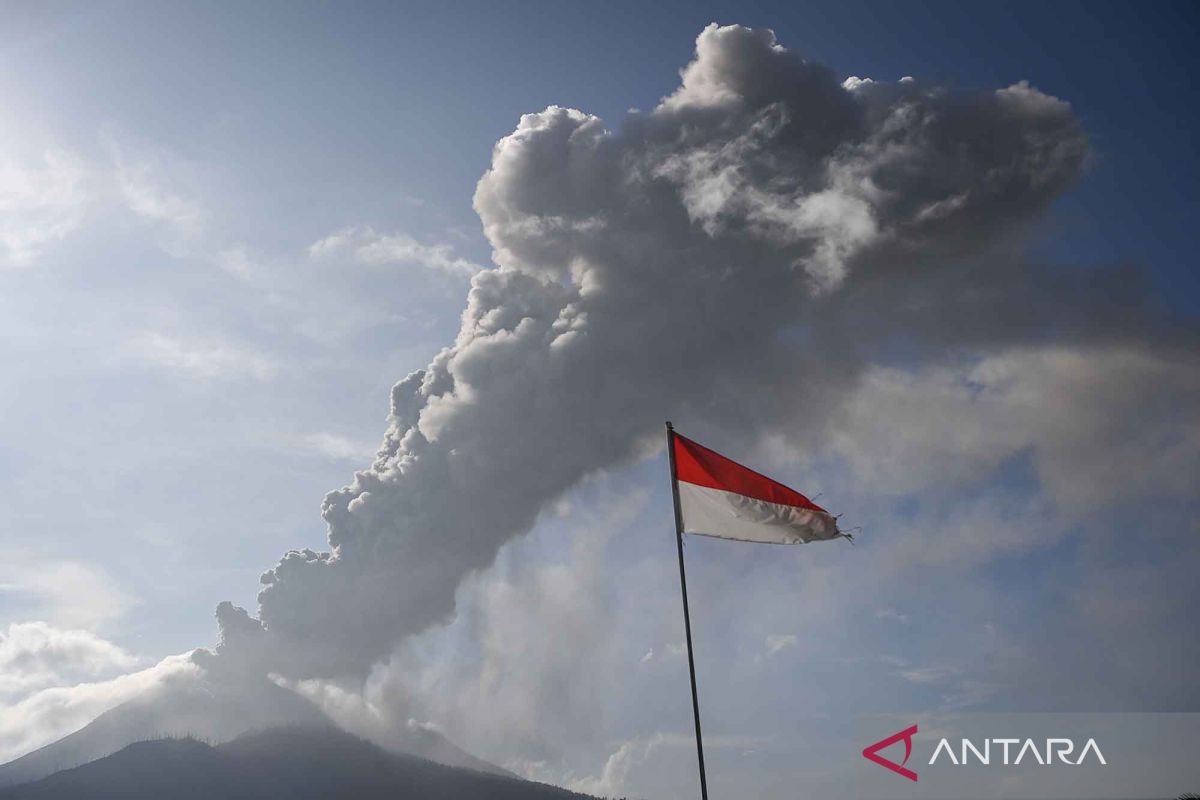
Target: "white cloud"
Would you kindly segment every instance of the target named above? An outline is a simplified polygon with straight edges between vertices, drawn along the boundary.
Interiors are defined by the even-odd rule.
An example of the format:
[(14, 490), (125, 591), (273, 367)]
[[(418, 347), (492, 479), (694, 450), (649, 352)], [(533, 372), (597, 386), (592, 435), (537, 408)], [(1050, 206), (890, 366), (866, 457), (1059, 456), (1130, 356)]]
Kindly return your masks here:
[(369, 227), (349, 227), (316, 242), (309, 247), (309, 257), (315, 260), (329, 259), (348, 255), (357, 262), (368, 265), (381, 265), (394, 264), (419, 266), (461, 277), (469, 277), (483, 269), (480, 265), (455, 255), (452, 246), (443, 243), (425, 244), (404, 233), (380, 234)]
[(233, 277), (249, 283), (254, 283), (266, 278), (276, 277), (270, 273), (274, 271), (260, 263), (260, 259), (244, 244), (239, 244), (220, 251), (214, 259), (218, 267)]
[(832, 427), (832, 450), (847, 461), (860, 481), (876, 492), (904, 493), (934, 487), (944, 491), (988, 476), (1008, 458), (1027, 452), (1054, 503), (1063, 509), (1084, 513), (1115, 504), (1181, 494), (1200, 465), (1200, 370), (1191, 360), (1129, 347), (1076, 347), (1016, 348), (956, 365), (938, 365), (911, 370), (880, 368), (871, 370), (844, 403)]
[[(646, 495), (635, 491), (632, 496), (611, 499), (604, 514), (577, 513), (581, 521), (568, 556), (548, 559), (534, 553), (517, 553), (471, 579), (462, 589), (461, 613), (449, 628), (432, 630), (424, 641), (413, 642), (373, 669), (366, 681), (352, 686), (314, 680), (288, 683), (347, 726), (384, 741), (411, 719), (434, 720), (450, 739), (476, 754), (500, 764), (540, 760), (528, 756), (541, 752), (560, 758), (559, 747), (573, 746), (579, 737), (599, 739), (603, 734), (587, 727), (603, 716), (631, 656), (622, 652), (612, 629), (619, 604), (611, 587), (608, 541), (641, 510)], [(605, 692), (597, 691), (597, 684), (609, 685)]]
[(902, 670), (899, 674), (903, 679), (911, 683), (922, 684), (935, 684), (944, 682), (954, 677), (958, 674), (956, 670), (950, 668), (933, 666), (927, 666)]
[(301, 451), (337, 460), (362, 460), (371, 456), (377, 448), (377, 443), (362, 441), (356, 441), (342, 435), (324, 431), (319, 431), (298, 436), (296, 440), (296, 448)]
[(34, 163), (21, 163), (11, 157), (0, 156), (0, 265), (25, 266), (34, 262), (45, 246), (70, 234), (82, 221), (88, 198), (85, 188), (88, 171), (78, 157), (67, 151), (53, 149), (44, 151)]
[(628, 507), (616, 512), (612, 521), (593, 523), (577, 536), (570, 561), (522, 565), (510, 574), (495, 571), (479, 580), (472, 602), (477, 621), (481, 659), (477, 669), (468, 669), (457, 687), (444, 686), (434, 699), (433, 719), (447, 717), (463, 728), (475, 728), (475, 742), (486, 739), (497, 744), (505, 736), (512, 744), (542, 742), (548, 737), (572, 735), (572, 729), (598, 713), (599, 698), (586, 688), (584, 676), (604, 673), (615, 677), (620, 668), (611, 630), (613, 597), (607, 577), (605, 549), (608, 539), (644, 502), (644, 496), (627, 499)]
[(137, 214), (153, 221), (165, 223), (184, 237), (192, 237), (200, 233), (206, 214), (202, 206), (164, 189), (154, 183), (147, 168), (132, 170), (123, 167), (118, 173), (121, 190), (131, 210)]
[(22, 560), (10, 560), (6, 565), (0, 566), (0, 595), (9, 594), (17, 596), (28, 609), (26, 615), (44, 620), (57, 627), (90, 629), (119, 617), (135, 604), (135, 599), (128, 594), (106, 573), (98, 567), (73, 561), (33, 562)]
[[(657, 732), (648, 735), (635, 737), (622, 742), (607, 757), (599, 775), (579, 776), (570, 773), (555, 776), (545, 763), (527, 765), (522, 774), (533, 780), (548, 780), (575, 791), (599, 797), (619, 797), (629, 793), (629, 778), (634, 769), (651, 761), (658, 751), (668, 748), (693, 749), (696, 741), (691, 734)], [(704, 737), (705, 752), (727, 749), (744, 752), (751, 752), (765, 743), (762, 737), (710, 735)]]
[(0, 706), (0, 762), (8, 760), (78, 730), (103, 712), (149, 690), (174, 676), (196, 673), (198, 669), (186, 654), (166, 658), (153, 667), (104, 681), (43, 689), (14, 704)]
[(149, 221), (166, 225), (175, 235), (185, 240), (194, 238), (202, 232), (209, 215), (207, 209), (198, 201), (181, 195), (165, 186), (162, 174), (164, 170), (161, 160), (142, 153), (130, 157), (111, 132), (104, 132), (102, 139), (109, 152), (114, 167), (114, 177), (122, 199), (131, 212)]
[(636, 765), (647, 761), (662, 740), (661, 736), (654, 736), (647, 739), (635, 739), (624, 742), (608, 757), (599, 776), (590, 776), (579, 778), (569, 778), (563, 783), (571, 790), (599, 797), (617, 797), (625, 794), (625, 784), (630, 772)]
[(200, 379), (247, 377), (262, 381), (268, 380), (278, 372), (279, 364), (265, 354), (245, 345), (214, 338), (185, 338), (156, 331), (145, 331), (126, 343), (124, 350), (126, 357), (171, 371), (179, 372)]
[(166, 159), (141, 153), (130, 157), (109, 132), (102, 132), (101, 139), (110, 159), (100, 162), (63, 148), (49, 147), (31, 158), (6, 143), (0, 145), (0, 231), (0, 266), (22, 267), (34, 263), (48, 245), (76, 233), (89, 213), (104, 206), (121, 208), (137, 216), (166, 226), (179, 241), (194, 239), (202, 232), (209, 213), (202, 204), (165, 187)]
[(676, 659), (682, 657), (686, 654), (685, 646), (681, 643), (668, 642), (663, 645), (661, 650), (657, 650), (653, 647), (649, 648), (645, 654), (640, 658), (640, 663), (647, 664), (654, 662), (660, 662), (666, 659)]
[(0, 631), (0, 695), (11, 695), (62, 683), (72, 676), (95, 677), (129, 670), (137, 666), (139, 660), (118, 646), (84, 630), (59, 629), (43, 622), (10, 623), (6, 632)]
[(793, 648), (797, 645), (798, 641), (797, 637), (792, 634), (771, 634), (766, 637), (765, 643), (767, 656), (773, 656), (787, 649)]

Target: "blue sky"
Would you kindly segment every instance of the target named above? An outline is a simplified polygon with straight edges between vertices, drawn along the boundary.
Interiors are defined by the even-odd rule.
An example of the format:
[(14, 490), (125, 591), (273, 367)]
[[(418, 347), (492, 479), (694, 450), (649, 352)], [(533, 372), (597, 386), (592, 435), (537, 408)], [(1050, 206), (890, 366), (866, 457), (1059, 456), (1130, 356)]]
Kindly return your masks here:
[[(1093, 3), (966, 5), (957, 3), (887, 4), (755, 4), (733, 9), (716, 4), (606, 4), (603, 9), (541, 4), (503, 8), (487, 3), (400, 6), (362, 4), (346, 9), (264, 3), (231, 14), (167, 3), (156, 8), (115, 3), (89, 12), (65, 6), (11, 7), (7, 52), (10, 106), (23, 115), (91, 137), (90, 127), (124, 122), (152, 141), (168, 141), (182, 156), (217, 159), (248, 181), (271, 186), (294, 182), (297, 161), (312, 178), (290, 207), (284, 198), (272, 197), (268, 228), (253, 214), (256, 235), (287, 244), (287, 225), (326, 223), (339, 210), (347, 221), (404, 219), (414, 213), (397, 188), (426, 200), (457, 225), (477, 229), (469, 200), (494, 144), (520, 114), (556, 103), (582, 108), (616, 124), (629, 107), (649, 108), (675, 85), (677, 71), (691, 53), (691, 37), (679, 35), (714, 21), (771, 27), (790, 47), (845, 74), (897, 78), (907, 74), (947, 87), (988, 87), (1028, 80), (1048, 93), (1069, 98), (1093, 139), (1098, 156), (1085, 186), (1060, 208), (1068, 236), (1057, 230), (1052, 253), (1102, 261), (1135, 260), (1151, 267), (1172, 298), (1194, 297), (1197, 290), (1184, 256), (1196, 236), (1188, 223), (1195, 208), (1199, 157), (1189, 145), (1197, 114), (1189, 80), (1197, 13), (1188, 3), (1125, 4)], [(372, 124), (362, 125), (360, 114), (369, 107)]]
[[(778, 741), (841, 714), (940, 707), (1091, 708), (1111, 688), (1112, 709), (1195, 710), (1197, 695), (1171, 682), (1188, 649), (1139, 615), (1176, 619), (1194, 605), (1194, 593), (1170, 602), (1142, 591), (1165, 577), (1195, 501), (1180, 485), (1195, 462), (1192, 374), (1167, 368), (1194, 337), (1198, 192), (1193, 42), (1200, 17), (1194, 4), (632, 4), (117, 4), (9, 4), (0, 9), (0, 86), (9, 123), (0, 135), (0, 394), (0, 482), (9, 500), (0, 535), (10, 559), (0, 570), (0, 626), (39, 620), (59, 630), (87, 630), (125, 654), (91, 666), (50, 667), (17, 694), (116, 674), (214, 641), (213, 607), (225, 599), (254, 611), (260, 576), (291, 548), (327, 549), (319, 501), (367, 465), (385, 430), (389, 387), (454, 340), (473, 271), (491, 266), (492, 251), (471, 201), (496, 145), (526, 115), (556, 104), (595, 114), (617, 131), (630, 107), (648, 111), (675, 90), (708, 22), (772, 28), (783, 46), (849, 76), (987, 92), (1022, 81), (1070, 103), (1092, 146), (1084, 176), (1041, 215), (1022, 249), (1033, 262), (1090, 276), (1095, 265), (1129, 265), (1150, 289), (1129, 294), (1160, 326), (1128, 345), (1154, 363), (1106, 352), (1114, 383), (1105, 383), (1065, 337), (1048, 328), (1034, 349), (980, 349), (954, 364), (879, 347), (828, 441), (812, 450), (769, 431), (747, 444), (738, 425), (696, 415), (697, 436), (827, 498), (868, 530), (850, 556), (838, 544), (779, 553), (700, 540), (689, 545), (701, 674), (720, 780), (783, 797), (799, 779), (823, 786), (818, 764)], [(686, 675), (679, 670), (675, 581), (662, 453), (587, 479), (459, 588), (459, 620), (422, 635), (350, 692), (369, 705), (395, 684), (424, 699), (414, 708), (471, 749), (545, 780), (666, 797), (690, 791)], [(508, 700), (494, 698), (473, 671), (490, 658), (519, 674), (519, 644), (584, 626), (604, 635), (561, 646), (615, 658), (624, 680), (596, 674), (562, 698), (542, 693), (572, 661), (499, 682)], [(1073, 688), (1064, 676), (1114, 642), (1074, 620), (1082, 607), (1142, 635), (1133, 645), (1168, 655), (1113, 658), (1110, 672)], [(515, 621), (565, 585), (605, 598), (523, 628)], [(1132, 504), (1097, 519), (1081, 512), (1101, 489), (1146, 481)], [(1095, 595), (1099, 585), (1120, 585), (1146, 602), (1116, 611)], [(0, 756), (35, 745), (0, 722)], [(1128, 382), (1162, 380), (1164, 396), (1122, 394)], [(1163, 669), (1157, 690), (1130, 679), (1149, 662)], [(1146, 474), (1126, 481), (1095, 466), (1106, 459)], [(963, 386), (995, 389), (996, 400), (972, 406)], [(1038, 688), (1028, 679), (1055, 656), (1060, 670)], [(890, 436), (878, 415), (911, 423), (912, 435)], [(461, 697), (496, 707), (485, 719), (470, 719)], [(909, 532), (943, 553), (934, 559), (902, 543)], [(862, 562), (863, 587), (847, 586), (852, 557)], [(847, 591), (859, 597), (852, 609), (831, 611)], [(1163, 427), (1141, 420), (1138, 408), (1154, 409)], [(1133, 546), (1121, 535), (1145, 527), (1146, 538)], [(561, 717), (529, 715), (560, 701)], [(774, 594), (789, 600), (766, 612), (760, 603)], [(946, 434), (919, 412), (939, 410)]]

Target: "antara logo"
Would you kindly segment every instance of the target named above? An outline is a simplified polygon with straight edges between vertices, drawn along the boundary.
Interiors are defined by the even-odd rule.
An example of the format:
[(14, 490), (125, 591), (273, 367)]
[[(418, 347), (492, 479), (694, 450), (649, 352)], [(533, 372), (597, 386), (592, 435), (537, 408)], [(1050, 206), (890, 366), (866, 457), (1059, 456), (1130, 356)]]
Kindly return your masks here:
[[(952, 765), (959, 766), (970, 764), (969, 757), (972, 753), (977, 763), (988, 766), (996, 757), (991, 745), (1002, 751), (1002, 765), (1020, 765), (1026, 757), (1040, 765), (1053, 765), (1057, 756), (1058, 763), (1074, 766), (1081, 766), (1090, 753), (1099, 765), (1108, 765), (1094, 739), (1089, 738), (1076, 757), (1072, 756), (1077, 746), (1073, 740), (1065, 738), (1049, 738), (1044, 741), (1044, 746), (1040, 749), (1033, 739), (998, 738), (982, 740), (982, 749), (965, 737), (961, 742), (961, 758), (957, 758), (948, 740), (944, 738), (939, 742), (928, 764), (933, 765), (943, 753)], [(1010, 752), (1016, 752), (1015, 759), (1010, 761)]]
[[(868, 759), (916, 783), (918, 779), (917, 773), (904, 767), (912, 752), (912, 736), (918, 732), (918, 726), (914, 725), (908, 728), (871, 745), (862, 751), (862, 755)], [(879, 755), (878, 752), (900, 741), (905, 743), (905, 755), (901, 763), (897, 764)]]
[[(1065, 738), (1049, 738), (1040, 744), (1031, 739), (999, 738), (982, 740), (981, 747), (964, 737), (957, 752), (947, 738), (941, 738), (928, 762), (932, 766), (941, 760), (955, 766), (963, 766), (973, 762), (984, 765), (996, 763), (1008, 766), (1021, 765), (1023, 758), (1041, 765), (1064, 764), (1074, 766), (1082, 765), (1089, 756), (1100, 765), (1108, 765), (1095, 740), (1090, 738), (1077, 751), (1075, 741)], [(864, 757), (914, 782), (918, 781), (918, 774), (905, 766), (912, 753), (912, 738), (919, 731), (916, 724), (873, 744), (861, 751)], [(880, 755), (879, 752), (901, 741), (905, 744), (904, 759), (898, 764)]]

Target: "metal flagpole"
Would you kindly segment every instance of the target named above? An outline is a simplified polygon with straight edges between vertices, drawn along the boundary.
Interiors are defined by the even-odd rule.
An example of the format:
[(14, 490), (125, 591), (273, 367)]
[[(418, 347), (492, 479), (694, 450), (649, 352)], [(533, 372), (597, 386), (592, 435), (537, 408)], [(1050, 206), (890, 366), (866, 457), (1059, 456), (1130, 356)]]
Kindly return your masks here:
[(674, 442), (675, 434), (671, 422), (667, 421), (666, 426), (676, 533), (686, 638), (697, 751), (702, 800), (708, 800), (698, 699), (693, 653), (683, 548), (683, 527), (677, 477)]

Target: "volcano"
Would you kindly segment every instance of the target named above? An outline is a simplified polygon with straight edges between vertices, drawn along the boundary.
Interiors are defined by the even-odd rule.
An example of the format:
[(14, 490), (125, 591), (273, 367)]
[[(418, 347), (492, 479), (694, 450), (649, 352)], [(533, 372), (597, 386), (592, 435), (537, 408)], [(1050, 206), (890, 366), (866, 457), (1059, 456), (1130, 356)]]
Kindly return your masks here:
[(390, 752), (327, 724), (307, 723), (245, 734), (216, 746), (191, 738), (168, 738), (134, 743), (109, 756), (24, 785), (0, 789), (0, 800), (95, 800), (114, 798), (146, 800), (168, 797), (174, 800), (248, 800), (350, 798), (365, 800), (402, 797), (453, 798), (457, 800), (585, 800), (586, 796), (551, 786), (467, 768), (448, 766), (410, 755)]
[[(0, 788), (24, 784), (107, 757), (135, 743), (166, 738), (219, 745), (249, 733), (271, 729), (333, 730), (334, 726), (327, 716), (310, 701), (263, 678), (251, 681), (216, 680), (206, 677), (186, 677), (163, 684), (105, 712), (84, 728), (0, 767)], [(389, 740), (388, 751), (448, 766), (508, 777), (514, 776), (498, 767), (469, 754), (437, 732), (426, 728), (410, 728), (398, 739)], [(174, 752), (184, 752), (188, 744), (162, 745)]]

